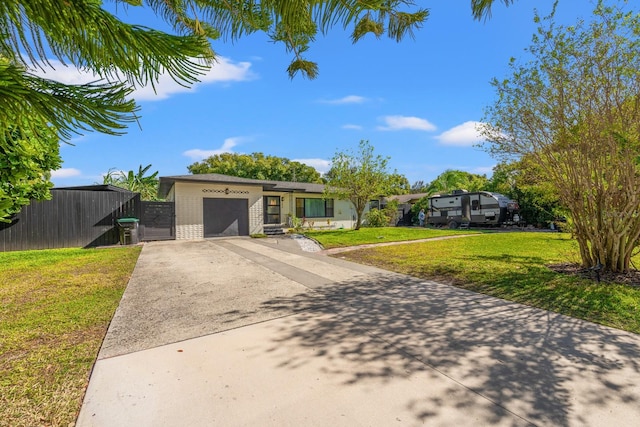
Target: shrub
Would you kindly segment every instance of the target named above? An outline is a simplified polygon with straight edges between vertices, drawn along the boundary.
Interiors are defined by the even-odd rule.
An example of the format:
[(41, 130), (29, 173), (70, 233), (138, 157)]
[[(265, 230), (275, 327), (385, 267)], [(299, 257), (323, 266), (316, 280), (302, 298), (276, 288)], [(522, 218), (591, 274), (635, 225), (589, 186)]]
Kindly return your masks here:
[(384, 211), (375, 208), (371, 210), (366, 214), (366, 220), (367, 226), (372, 227), (383, 227), (387, 226), (389, 222), (389, 218)]

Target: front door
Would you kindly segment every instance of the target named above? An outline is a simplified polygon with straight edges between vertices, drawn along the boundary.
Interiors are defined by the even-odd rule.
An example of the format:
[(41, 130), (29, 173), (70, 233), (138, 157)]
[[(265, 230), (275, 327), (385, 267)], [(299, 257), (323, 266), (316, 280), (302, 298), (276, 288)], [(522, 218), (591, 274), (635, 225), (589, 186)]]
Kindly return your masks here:
[(264, 224), (281, 224), (281, 213), (280, 196), (264, 196)]

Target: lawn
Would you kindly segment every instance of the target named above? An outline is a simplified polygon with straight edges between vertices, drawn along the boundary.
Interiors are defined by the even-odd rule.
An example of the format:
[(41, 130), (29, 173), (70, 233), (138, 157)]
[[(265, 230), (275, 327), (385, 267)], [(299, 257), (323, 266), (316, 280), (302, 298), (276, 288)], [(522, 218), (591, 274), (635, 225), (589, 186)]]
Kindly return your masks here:
[(109, 323), (117, 307), (140, 252), (140, 247), (131, 247), (100, 249), (67, 249), (0, 253), (0, 425), (15, 426), (67, 426), (75, 422), (94, 361)]
[(364, 227), (359, 230), (341, 230), (319, 231), (305, 231), (303, 234), (320, 242), (325, 249), (366, 244), (387, 242), (416, 240), (454, 235), (479, 233), (481, 231), (473, 230), (460, 230), (438, 229), (411, 227), (384, 227), (380, 228)]
[[(577, 244), (568, 234), (515, 232), (511, 233), (493, 233), (471, 238), (441, 240), (403, 245), (372, 248), (343, 253), (339, 257), (426, 279), (436, 279), (470, 290), (537, 307), (633, 332), (640, 333), (640, 287), (616, 283), (597, 283), (594, 276), (593, 280), (555, 272), (548, 265), (579, 262)], [(634, 264), (640, 265), (639, 259)]]

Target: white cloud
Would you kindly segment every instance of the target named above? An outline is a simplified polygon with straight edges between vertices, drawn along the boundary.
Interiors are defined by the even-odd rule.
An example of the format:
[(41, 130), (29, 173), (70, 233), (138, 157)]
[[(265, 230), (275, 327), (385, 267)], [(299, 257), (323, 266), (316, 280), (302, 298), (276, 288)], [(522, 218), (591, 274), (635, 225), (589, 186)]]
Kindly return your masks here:
[(472, 146), (485, 140), (481, 137), (481, 128), (485, 125), (481, 122), (473, 121), (468, 121), (446, 131), (435, 137), (442, 145), (459, 146)]
[(386, 131), (407, 130), (433, 131), (437, 127), (428, 121), (428, 120), (416, 117), (408, 116), (385, 116), (380, 119), (387, 125), (385, 126), (378, 126), (376, 129)]
[(353, 124), (346, 124), (340, 127), (343, 129), (354, 130), (362, 130), (363, 128), (362, 126)]
[(62, 168), (57, 170), (51, 171), (51, 177), (54, 178), (58, 179), (63, 178), (67, 178), (79, 176), (81, 175), (81, 171), (77, 169), (73, 168)]
[(135, 90), (133, 97), (137, 100), (159, 100), (168, 98), (172, 94), (197, 90), (198, 87), (205, 84), (246, 81), (255, 78), (255, 75), (250, 71), (251, 63), (247, 62), (242, 62), (234, 63), (229, 59), (222, 57), (218, 57), (216, 62), (205, 75), (198, 76), (200, 82), (193, 85), (192, 88), (185, 88), (174, 81), (169, 75), (165, 74), (161, 75), (154, 91), (151, 85), (146, 86)]
[(363, 103), (368, 99), (362, 96), (352, 95), (351, 95), (341, 98), (329, 100), (320, 100), (319, 102), (323, 103), (336, 105), (347, 104), (359, 104)]
[(312, 159), (292, 159), (292, 160), (315, 168), (319, 172), (323, 174), (329, 171), (331, 163), (327, 160), (323, 159), (316, 159), (310, 158)]
[[(195, 83), (191, 88), (184, 87), (175, 82), (168, 74), (161, 74), (155, 86), (155, 90), (150, 84), (135, 89), (131, 97), (137, 100), (163, 100), (174, 94), (195, 90), (200, 86), (207, 84), (216, 83), (247, 81), (255, 78), (255, 74), (250, 70), (251, 62), (236, 62), (224, 57), (218, 57), (216, 62), (206, 74), (198, 76), (199, 83)], [(39, 69), (32, 70), (33, 73), (41, 77), (67, 84), (84, 84), (97, 81), (99, 77), (90, 72), (67, 66), (56, 60), (50, 60), (52, 68), (46, 67), (44, 71)]]
[(232, 137), (224, 140), (223, 144), (220, 148), (211, 150), (193, 149), (183, 152), (183, 155), (189, 157), (193, 160), (201, 160), (214, 155), (225, 153), (232, 152), (232, 148), (234, 147), (247, 138), (239, 137)]

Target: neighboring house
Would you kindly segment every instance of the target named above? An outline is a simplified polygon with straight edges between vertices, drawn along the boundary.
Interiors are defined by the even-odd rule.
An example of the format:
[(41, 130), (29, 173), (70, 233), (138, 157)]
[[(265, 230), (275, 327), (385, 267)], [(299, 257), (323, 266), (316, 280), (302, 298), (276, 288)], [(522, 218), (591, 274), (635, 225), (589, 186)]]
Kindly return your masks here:
[(398, 200), (398, 220), (397, 225), (412, 225), (412, 218), (411, 209), (415, 203), (417, 203), (421, 198), (425, 197), (429, 193), (417, 193), (415, 194), (407, 194), (390, 196), (383, 198), (382, 202), (382, 207), (386, 206), (389, 201), (394, 200)]
[(272, 181), (241, 178), (218, 174), (195, 174), (176, 176), (160, 177), (159, 196), (175, 203), (175, 223), (177, 239), (195, 239), (226, 236), (243, 236), (265, 233), (265, 227), (273, 226), (287, 228), (291, 226), (293, 217), (305, 219), (304, 227), (323, 228), (352, 228), (355, 224), (355, 209), (350, 201), (323, 198), (324, 184)]

